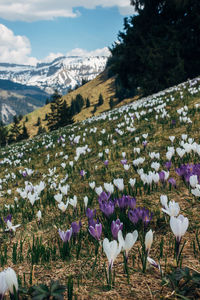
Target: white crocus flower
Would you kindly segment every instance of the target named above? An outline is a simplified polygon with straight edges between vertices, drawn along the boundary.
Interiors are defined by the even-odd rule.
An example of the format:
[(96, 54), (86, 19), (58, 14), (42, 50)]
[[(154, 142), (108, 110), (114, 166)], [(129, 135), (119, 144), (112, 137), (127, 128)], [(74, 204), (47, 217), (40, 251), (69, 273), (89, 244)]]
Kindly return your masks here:
[(200, 185), (197, 185), (195, 189), (191, 189), (191, 193), (196, 197), (200, 197)]
[(58, 208), (63, 212), (65, 212), (68, 206), (69, 202), (68, 200), (66, 204), (65, 204), (62, 202), (61, 202), (58, 204)]
[(111, 195), (114, 191), (114, 187), (112, 183), (104, 183), (104, 187), (107, 193), (108, 191)]
[(89, 185), (91, 189), (94, 189), (95, 187), (95, 181), (91, 182), (90, 181)]
[(162, 211), (169, 215), (170, 217), (174, 216), (178, 216), (179, 212), (180, 212), (180, 208), (179, 204), (174, 201), (169, 201), (169, 205), (166, 205), (165, 208), (162, 208)]
[(145, 248), (148, 254), (149, 254), (153, 240), (153, 233), (151, 229), (146, 233), (145, 238)]
[(67, 183), (65, 186), (60, 186), (59, 184), (59, 188), (61, 192), (63, 195), (67, 195), (68, 191), (69, 191), (70, 187)]
[(20, 224), (13, 226), (11, 221), (7, 220), (6, 225), (7, 225), (7, 229), (6, 227), (5, 231), (11, 231), (15, 232), (17, 230), (15, 229), (21, 226), (21, 224)]
[(114, 179), (113, 182), (116, 187), (121, 191), (125, 190), (124, 189), (124, 187), (123, 178), (116, 178), (118, 179)]
[(160, 197), (160, 201), (163, 207), (166, 208), (167, 206), (168, 201), (168, 197), (165, 195), (161, 195)]
[(123, 166), (125, 171), (128, 171), (130, 167), (130, 164), (124, 164), (124, 166)]
[(75, 194), (73, 198), (70, 198), (69, 203), (70, 204), (75, 208), (76, 208), (77, 204), (77, 197)]
[(36, 215), (38, 219), (39, 223), (40, 222), (42, 215), (41, 211), (39, 210)]
[(115, 240), (114, 240), (110, 242), (109, 241), (106, 237), (103, 241), (103, 249), (106, 255), (109, 262), (109, 266), (111, 270), (113, 265), (113, 264), (116, 258), (121, 251), (121, 245), (118, 245), (117, 241)]
[(88, 202), (88, 197), (86, 196), (82, 199), (84, 200), (84, 204), (85, 208), (87, 208)]
[(103, 191), (103, 190), (101, 186), (98, 187), (97, 188), (96, 186), (95, 191), (98, 196), (100, 196), (100, 195)]
[(192, 177), (191, 175), (189, 179), (190, 185), (193, 189), (194, 188), (195, 188), (198, 183), (198, 179), (197, 175), (192, 175)]
[(54, 195), (54, 199), (59, 203), (61, 203), (63, 196), (63, 195), (59, 193), (59, 194)]
[(175, 136), (169, 136), (170, 141), (173, 143), (175, 138)]
[(128, 257), (128, 253), (131, 249), (135, 243), (138, 237), (138, 231), (136, 230), (132, 233), (128, 233), (125, 238), (125, 241), (122, 234), (122, 232), (123, 231), (119, 230), (118, 235), (118, 239), (120, 246), (121, 244), (122, 250), (126, 251), (125, 252), (126, 258)]
[(136, 182), (136, 181), (135, 177), (134, 179), (130, 178), (129, 181), (129, 183), (131, 186), (133, 188)]
[(179, 243), (181, 239), (183, 235), (184, 235), (188, 228), (189, 222), (188, 218), (183, 216), (184, 215), (180, 215), (177, 217), (172, 216), (170, 219), (170, 226), (172, 231), (176, 237), (176, 238)]
[(11, 294), (14, 294), (14, 287), (16, 292), (17, 290), (18, 292), (18, 282), (17, 277), (15, 272), (12, 268), (8, 268), (3, 271), (4, 272), (5, 280), (7, 285), (7, 289), (9, 290)]

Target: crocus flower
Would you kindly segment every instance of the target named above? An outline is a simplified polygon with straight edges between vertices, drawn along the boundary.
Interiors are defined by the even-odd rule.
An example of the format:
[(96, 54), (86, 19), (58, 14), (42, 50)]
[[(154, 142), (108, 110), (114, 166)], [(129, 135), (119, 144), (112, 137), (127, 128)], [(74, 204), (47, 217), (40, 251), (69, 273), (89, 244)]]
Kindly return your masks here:
[(153, 233), (151, 229), (146, 233), (145, 238), (145, 248), (147, 252), (147, 254), (149, 254), (153, 240)]
[(169, 201), (169, 204), (166, 204), (165, 208), (162, 208), (162, 211), (169, 215), (170, 217), (172, 216), (176, 216), (178, 215), (180, 211), (180, 207), (179, 204), (174, 201)]
[(66, 231), (61, 231), (59, 228), (59, 232), (58, 230), (60, 236), (64, 243), (65, 242), (69, 242), (71, 238), (72, 234), (72, 228), (70, 228), (70, 229), (65, 232)]
[(11, 223), (12, 217), (12, 215), (10, 213), (9, 215), (3, 218), (5, 223), (7, 223), (8, 219)]
[(36, 215), (38, 219), (38, 222), (40, 222), (42, 215), (41, 211), (39, 210)]
[(111, 201), (107, 202), (103, 202), (99, 204), (100, 208), (100, 210), (107, 216), (105, 217), (109, 217), (112, 213), (113, 214), (115, 207), (113, 202)]
[(76, 234), (80, 231), (80, 229), (82, 225), (80, 220), (79, 223), (73, 222), (72, 221), (71, 226), (73, 234), (77, 235)]
[(109, 268), (112, 269), (113, 264), (116, 258), (121, 251), (121, 245), (118, 244), (116, 240), (114, 240), (110, 242), (109, 241), (106, 237), (103, 241), (103, 249), (106, 255), (109, 262)]
[(81, 177), (84, 177), (85, 176), (87, 172), (86, 172), (83, 170), (81, 170), (80, 173)]
[(4, 271), (5, 273), (5, 279), (8, 289), (12, 295), (13, 293), (14, 295), (14, 287), (16, 292), (17, 290), (18, 292), (18, 282), (17, 277), (15, 272), (12, 268), (8, 268)]
[(8, 289), (7, 284), (5, 278), (5, 271), (1, 271), (3, 272), (0, 272), (0, 299), (3, 299), (4, 295)]
[(168, 201), (168, 197), (165, 195), (161, 195), (160, 197), (160, 201), (163, 207), (166, 208), (167, 206)]
[(10, 293), (13, 294), (14, 294), (14, 287), (16, 292), (18, 291), (18, 282), (17, 277), (15, 272), (12, 268), (8, 268), (1, 272), (0, 273), (0, 299), (3, 299), (5, 293), (9, 290)]
[(113, 237), (113, 238), (117, 240), (118, 233), (121, 229), (122, 232), (123, 227), (123, 223), (120, 222), (120, 219), (118, 219), (115, 221), (113, 220), (111, 224), (111, 230)]
[(88, 197), (86, 196), (82, 199), (84, 200), (84, 204), (85, 208), (87, 208), (88, 202)]
[(156, 268), (160, 270), (161, 270), (160, 264), (158, 264), (154, 261), (156, 260), (154, 260), (148, 256), (147, 259), (150, 264)]
[(125, 190), (124, 189), (124, 185), (123, 178), (116, 178), (118, 179), (114, 179), (113, 182), (116, 187), (121, 191)]
[(101, 223), (99, 224), (95, 224), (95, 227), (91, 226), (89, 226), (89, 232), (95, 239), (99, 241), (102, 233), (102, 225)]
[(176, 188), (176, 180), (175, 179), (171, 177), (171, 178), (168, 179), (168, 181), (172, 186)]
[(6, 222), (7, 226), (8, 227), (4, 230), (6, 231), (11, 231), (15, 232), (17, 230), (15, 229), (21, 226), (21, 224), (20, 224), (13, 226), (11, 221), (7, 220), (7, 224)]
[(171, 167), (171, 163), (172, 165), (171, 161), (167, 161), (164, 166), (167, 168), (168, 171)]
[(105, 160), (104, 163), (105, 166), (108, 166), (109, 161), (107, 160)]
[(188, 228), (189, 223), (188, 218), (183, 216), (184, 215), (179, 215), (178, 217), (172, 216), (170, 219), (170, 226), (172, 231), (176, 237), (177, 242), (180, 243), (182, 236), (184, 235)]
[(122, 234), (122, 233), (121, 229), (118, 233), (118, 239), (120, 246), (121, 244), (122, 250), (126, 251), (125, 252), (126, 258), (128, 258), (128, 253), (131, 249), (135, 243), (138, 237), (138, 231), (136, 230), (132, 233), (128, 233), (125, 238), (125, 241)]
[(88, 219), (95, 218), (96, 214), (96, 209), (93, 210), (89, 208), (87, 208), (86, 213), (86, 215)]

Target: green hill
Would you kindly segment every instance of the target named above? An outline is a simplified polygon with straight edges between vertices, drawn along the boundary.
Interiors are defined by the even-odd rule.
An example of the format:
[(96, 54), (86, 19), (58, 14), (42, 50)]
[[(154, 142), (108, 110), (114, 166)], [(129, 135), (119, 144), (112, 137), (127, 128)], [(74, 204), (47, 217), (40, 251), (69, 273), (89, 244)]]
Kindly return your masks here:
[[(74, 299), (198, 299), (199, 295), (200, 250), (199, 243), (200, 212), (199, 203), (200, 192), (199, 185), (200, 175), (199, 166), (200, 144), (199, 126), (200, 100), (200, 77), (172, 88), (103, 113), (50, 133), (38, 136), (29, 140), (3, 148), (0, 152), (0, 214), (1, 220), (0, 231), (1, 237), (0, 260), (1, 271), (8, 266), (13, 267), (20, 279), (19, 283), (24, 289), (24, 297), (29, 298), (27, 287), (43, 283), (49, 285), (51, 280), (58, 280), (69, 288), (72, 279)], [(137, 229), (139, 237), (128, 253), (128, 261), (122, 251), (110, 257), (113, 263), (112, 274), (112, 289), (106, 281), (109, 252), (109, 246), (105, 246), (105, 238), (113, 242), (121, 222), (123, 237)], [(176, 211), (189, 220), (189, 227), (182, 229), (180, 220), (178, 229), (180, 248), (184, 245), (181, 257), (174, 256), (175, 236), (170, 227), (170, 218)], [(103, 82), (100, 75), (96, 80), (71, 93), (72, 96), (84, 89), (84, 97), (90, 95), (92, 104), (96, 103), (100, 91), (105, 92), (107, 81)], [(153, 231), (153, 240), (148, 256), (161, 266), (161, 272), (147, 261), (147, 248), (144, 243), (146, 233)], [(168, 203), (171, 208), (164, 206), (168, 213), (163, 213), (160, 199), (161, 194), (167, 196), (168, 201), (174, 201), (180, 205), (180, 213), (174, 203)], [(58, 230), (66, 231), (73, 227), (73, 234), (69, 242), (63, 243)], [(21, 224), (14, 232), (5, 231), (8, 224), (5, 219), (11, 213), (13, 225)], [(29, 122), (35, 122), (36, 114), (42, 118), (47, 111), (48, 106), (29, 115)], [(89, 229), (98, 236), (97, 227), (89, 228), (96, 223), (102, 224), (102, 233), (99, 237), (100, 242), (89, 233)], [(111, 245), (113, 252), (118, 244), (115, 240)], [(111, 223), (119, 219), (115, 225), (115, 230), (111, 228)], [(37, 214), (40, 209), (42, 216), (39, 222)], [(90, 85), (96, 85), (95, 91), (90, 91)], [(113, 92), (107, 84), (110, 98)], [(86, 212), (86, 203), (88, 208), (97, 210)], [(68, 298), (66, 290), (64, 300)], [(70, 95), (65, 98), (70, 102)], [(103, 86), (105, 90), (97, 90)]]

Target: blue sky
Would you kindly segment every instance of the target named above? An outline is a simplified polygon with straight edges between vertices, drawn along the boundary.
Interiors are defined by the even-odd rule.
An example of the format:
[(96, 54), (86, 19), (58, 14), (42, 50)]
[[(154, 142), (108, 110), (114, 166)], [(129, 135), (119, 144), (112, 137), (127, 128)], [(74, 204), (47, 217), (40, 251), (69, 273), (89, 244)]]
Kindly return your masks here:
[(107, 47), (111, 46), (117, 38), (118, 31), (123, 29), (123, 18), (133, 14), (133, 7), (129, 5), (129, 0), (74, 0), (72, 1), (64, 0), (2, 0), (0, 2), (0, 62), (10, 62), (30, 64), (35, 64), (39, 61), (49, 61), (60, 55), (108, 55)]

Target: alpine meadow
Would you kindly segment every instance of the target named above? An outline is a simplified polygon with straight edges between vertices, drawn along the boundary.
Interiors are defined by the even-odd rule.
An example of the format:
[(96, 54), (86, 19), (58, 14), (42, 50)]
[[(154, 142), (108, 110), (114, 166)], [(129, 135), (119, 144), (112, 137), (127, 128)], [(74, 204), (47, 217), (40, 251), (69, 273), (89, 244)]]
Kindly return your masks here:
[[(4, 73), (0, 73), (1, 83), (0, 95), (16, 97), (19, 91), (20, 105), (19, 112), (28, 107), (28, 100), (34, 108), (20, 115), (10, 110), (14, 122), (8, 124), (0, 123), (0, 299), (32, 299), (36, 300), (55, 299), (77, 300), (82, 299), (200, 299), (200, 85), (200, 0), (131, 0), (130, 6), (135, 14), (124, 18), (124, 27), (118, 34), (118, 39), (109, 47), (110, 57), (85, 58), (79, 75), (78, 69), (83, 59), (77, 57), (68, 59), (73, 62), (69, 67), (72, 73), (67, 73), (67, 59), (62, 57), (53, 61), (56, 67), (41, 72), (41, 76), (49, 74), (54, 85), (48, 85), (48, 80), (42, 81), (41, 77), (29, 78), (30, 82), (36, 81), (45, 88), (27, 85), (23, 93), (22, 65), (14, 66), (18, 71), (19, 82), (9, 77), (4, 64)], [(17, 100), (11, 98), (4, 106), (4, 112), (11, 102), (17, 107)], [(70, 79), (70, 84), (62, 87), (62, 78)], [(35, 68), (46, 68), (52, 63), (46, 63)], [(76, 81), (72, 77), (76, 69)], [(8, 89), (12, 85), (12, 94)], [(92, 70), (87, 64), (92, 64)]]

